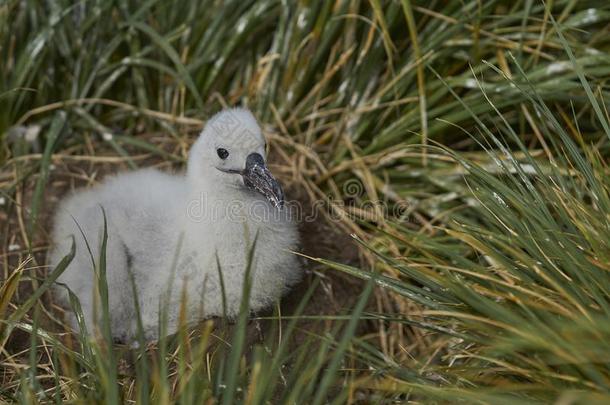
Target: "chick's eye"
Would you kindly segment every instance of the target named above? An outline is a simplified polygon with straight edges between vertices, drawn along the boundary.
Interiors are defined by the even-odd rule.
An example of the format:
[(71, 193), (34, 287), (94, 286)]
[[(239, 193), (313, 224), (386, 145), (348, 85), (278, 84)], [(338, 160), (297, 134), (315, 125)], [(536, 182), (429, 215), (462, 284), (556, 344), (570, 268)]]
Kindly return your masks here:
[(218, 148), (217, 151), (218, 157), (224, 160), (225, 159), (229, 156), (229, 152), (226, 149), (222, 148)]

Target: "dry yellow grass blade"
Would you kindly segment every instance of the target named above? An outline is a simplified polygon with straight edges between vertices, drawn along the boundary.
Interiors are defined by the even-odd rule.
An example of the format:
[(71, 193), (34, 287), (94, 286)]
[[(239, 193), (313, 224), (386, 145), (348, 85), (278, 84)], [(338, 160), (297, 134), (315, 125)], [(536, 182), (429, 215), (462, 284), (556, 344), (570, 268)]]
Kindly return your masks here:
[[(0, 319), (6, 319), (6, 312), (18, 287), (20, 281), (24, 270), (27, 264), (31, 261), (31, 257), (28, 257), (25, 261), (21, 262), (13, 271), (9, 276), (7, 280), (2, 281), (2, 285), (0, 287)], [(3, 329), (4, 325), (3, 322), (0, 326), (0, 331)]]

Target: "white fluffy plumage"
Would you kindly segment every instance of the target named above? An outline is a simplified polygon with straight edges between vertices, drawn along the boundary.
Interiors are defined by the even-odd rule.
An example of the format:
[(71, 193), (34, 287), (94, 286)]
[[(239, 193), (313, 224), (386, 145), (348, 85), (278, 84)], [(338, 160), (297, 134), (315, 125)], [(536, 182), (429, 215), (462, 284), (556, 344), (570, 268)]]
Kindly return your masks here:
[[(200, 136), (191, 149), (185, 175), (172, 175), (149, 169), (118, 175), (91, 189), (77, 192), (61, 202), (55, 217), (53, 239), (55, 243), (48, 262), (54, 267), (69, 252), (73, 235), (76, 246), (76, 256), (57, 281), (66, 285), (79, 299), (89, 332), (97, 321), (96, 282), (92, 257), (97, 261), (100, 253), (103, 227), (103, 206), (107, 220), (107, 277), (111, 323), (114, 339), (125, 342), (133, 342), (138, 331), (130, 273), (134, 276), (146, 340), (159, 338), (159, 310), (166, 303), (168, 335), (174, 333), (178, 327), (181, 302), (187, 296), (187, 322), (192, 323), (207, 317), (226, 315), (233, 318), (239, 311), (249, 252), (257, 236), (251, 270), (252, 284), (249, 305), (252, 311), (263, 309), (280, 297), (289, 287), (300, 279), (299, 261), (290, 251), (297, 247), (299, 233), (289, 217), (289, 210), (279, 208), (284, 199), (281, 188), (266, 168), (265, 142), (258, 124), (250, 112), (244, 108), (221, 111), (209, 120)], [(56, 289), (60, 302), (68, 306), (68, 293), (60, 284)], [(226, 306), (223, 311), (223, 298), (219, 273), (224, 281)], [(77, 328), (73, 315), (70, 323)]]

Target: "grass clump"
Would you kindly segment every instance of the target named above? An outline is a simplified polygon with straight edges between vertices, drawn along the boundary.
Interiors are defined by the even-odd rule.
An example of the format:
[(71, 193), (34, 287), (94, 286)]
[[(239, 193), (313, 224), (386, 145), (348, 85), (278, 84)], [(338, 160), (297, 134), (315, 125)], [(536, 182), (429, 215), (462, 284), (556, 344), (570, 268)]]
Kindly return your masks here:
[[(471, 400), (495, 403), (521, 401), (546, 403), (560, 400), (606, 401), (610, 374), (607, 361), (609, 281), (607, 275), (609, 225), (608, 221), (609, 185), (604, 173), (607, 167), (597, 148), (585, 146), (579, 133), (570, 134), (532, 88), (522, 88), (537, 116), (536, 122), (547, 135), (552, 153), (548, 160), (533, 157), (509, 124), (501, 128), (504, 137), (495, 136), (484, 122), (474, 117), (487, 144), (483, 146), (495, 171), (445, 148), (431, 149), (451, 156), (458, 164), (467, 190), (463, 193), (464, 205), (448, 213), (447, 222), (428, 233), (411, 230), (399, 222), (390, 222), (377, 247), (365, 244), (377, 257), (379, 265), (395, 276), (379, 282), (397, 294), (420, 304), (421, 312), (414, 314), (374, 314), (380, 318), (445, 335), (444, 345), (425, 369), (428, 374), (436, 374), (446, 390), (421, 384), (403, 376), (405, 364), (419, 363), (410, 359), (389, 371), (389, 375), (376, 384), (409, 393), (423, 393), (432, 397)], [(368, 273), (351, 267), (325, 262), (338, 269), (368, 279)], [(513, 152), (505, 146), (512, 141), (521, 148)], [(607, 123), (605, 115), (600, 115), (600, 127)]]
[[(603, 402), (608, 400), (609, 233), (607, 76), (610, 71), (607, 37), (610, 6), (598, 1), (475, 1), (199, 2), (24, 1), (8, 0), (0, 5), (0, 181), (3, 273), (0, 300), (3, 380), (0, 394), (5, 401), (35, 402), (332, 403), (419, 401), (495, 403), (534, 402)], [(225, 329), (212, 320), (153, 346), (131, 350), (112, 344), (107, 331), (96, 341), (85, 334), (66, 334), (45, 292), (62, 269), (44, 270), (50, 215), (59, 197), (71, 189), (95, 183), (106, 173), (149, 165), (168, 170), (181, 168), (195, 133), (211, 112), (235, 103), (249, 105), (265, 125), (279, 177), (321, 212), (335, 228), (354, 235), (362, 260), (347, 263), (326, 255), (322, 245), (303, 254), (318, 258), (309, 268), (319, 276), (289, 316), (278, 309), (269, 319), (241, 320)], [(337, 285), (335, 269), (367, 281), (361, 294), (338, 312), (310, 304)], [(261, 321), (268, 327), (254, 345), (247, 338)], [(109, 271), (99, 259), (99, 274)]]

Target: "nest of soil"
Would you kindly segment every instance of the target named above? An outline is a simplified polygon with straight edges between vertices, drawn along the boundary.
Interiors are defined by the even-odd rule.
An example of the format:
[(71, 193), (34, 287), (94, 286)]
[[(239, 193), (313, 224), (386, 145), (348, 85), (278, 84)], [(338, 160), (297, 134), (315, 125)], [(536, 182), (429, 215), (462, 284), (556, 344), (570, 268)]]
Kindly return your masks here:
[[(38, 176), (34, 174), (27, 176), (21, 175), (37, 167), (41, 155), (26, 155), (9, 162), (0, 174), (1, 184), (15, 187), (14, 192), (16, 198), (7, 200), (0, 211), (0, 222), (3, 236), (2, 249), (4, 280), (21, 264), (27, 262), (24, 274), (28, 275), (30, 281), (22, 281), (13, 299), (13, 305), (23, 302), (40, 283), (48, 270), (46, 263), (46, 253), (49, 248), (53, 214), (60, 200), (66, 195), (80, 188), (89, 187), (103, 180), (106, 176), (129, 170), (128, 159), (111, 155), (111, 150), (90, 140), (84, 143), (87, 150), (66, 150), (62, 153), (53, 155), (50, 175), (44, 191), (40, 213), (33, 224), (32, 231), (28, 232), (30, 209)], [(362, 283), (356, 279), (323, 267), (310, 260), (302, 259), (305, 275), (303, 281), (289, 292), (281, 301), (281, 311), (284, 316), (292, 314), (313, 282), (318, 278), (318, 286), (301, 315), (323, 316), (348, 314), (362, 290)], [(347, 264), (356, 265), (360, 264), (359, 249), (348, 234), (335, 223), (331, 223), (322, 215), (315, 215), (300, 224), (301, 253), (308, 256), (324, 258)], [(289, 180), (282, 169), (283, 165), (277, 163), (279, 153), (271, 153), (271, 168), (285, 186), (287, 198), (299, 202), (304, 209), (315, 210), (313, 203), (297, 184)], [(63, 323), (63, 310), (55, 304), (52, 296), (46, 294), (41, 302), (42, 314), (39, 325), (48, 330), (63, 333), (66, 329)], [(127, 150), (131, 153), (130, 159), (140, 167), (155, 167), (161, 170), (173, 172), (183, 170), (183, 164), (177, 161), (169, 161), (156, 156)], [(247, 333), (247, 348), (262, 341), (272, 322), (255, 318), (249, 322)], [(28, 351), (30, 340), (28, 334), (15, 329), (5, 347), (11, 355)], [(306, 320), (299, 322), (299, 328), (306, 332), (320, 334), (330, 330), (332, 321)], [(186, 148), (163, 136), (149, 139), (157, 146), (174, 155), (179, 154), (185, 155)], [(230, 333), (233, 326), (220, 320), (215, 320), (213, 336), (222, 337)], [(300, 344), (307, 333), (298, 333), (293, 336), (294, 345)], [(365, 332), (365, 323), (361, 323), (360, 334)], [(261, 317), (270, 314), (271, 310), (266, 314), (256, 314)]]

